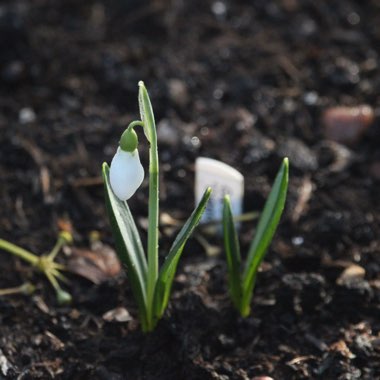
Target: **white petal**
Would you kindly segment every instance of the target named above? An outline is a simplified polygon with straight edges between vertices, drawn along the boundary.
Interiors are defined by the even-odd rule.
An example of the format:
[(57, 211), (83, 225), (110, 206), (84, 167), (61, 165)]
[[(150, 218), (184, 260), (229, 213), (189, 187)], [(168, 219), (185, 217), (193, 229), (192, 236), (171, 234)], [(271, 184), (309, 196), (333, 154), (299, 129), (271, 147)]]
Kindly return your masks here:
[(137, 149), (132, 152), (127, 152), (120, 149), (120, 146), (111, 162), (110, 171), (110, 184), (113, 191), (120, 200), (125, 201), (131, 198), (143, 181), (144, 175), (144, 170), (140, 162), (138, 151)]

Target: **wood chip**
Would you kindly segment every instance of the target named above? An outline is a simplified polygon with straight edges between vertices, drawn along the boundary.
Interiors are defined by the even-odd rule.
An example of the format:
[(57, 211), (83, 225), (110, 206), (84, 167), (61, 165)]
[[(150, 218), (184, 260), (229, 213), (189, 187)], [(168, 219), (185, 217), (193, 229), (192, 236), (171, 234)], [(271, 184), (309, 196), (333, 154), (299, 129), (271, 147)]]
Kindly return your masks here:
[(297, 202), (294, 208), (292, 213), (291, 218), (293, 222), (297, 222), (307, 209), (307, 205), (311, 197), (313, 189), (313, 184), (311, 181), (309, 176), (305, 176), (299, 189)]
[(46, 314), (50, 314), (50, 310), (46, 303), (45, 303), (41, 297), (36, 295), (36, 296), (33, 297), (33, 301), (34, 301), (39, 310)]
[(65, 345), (64, 344), (59, 338), (49, 331), (46, 331), (45, 334), (49, 339), (52, 345), (52, 348), (57, 351), (63, 349)]

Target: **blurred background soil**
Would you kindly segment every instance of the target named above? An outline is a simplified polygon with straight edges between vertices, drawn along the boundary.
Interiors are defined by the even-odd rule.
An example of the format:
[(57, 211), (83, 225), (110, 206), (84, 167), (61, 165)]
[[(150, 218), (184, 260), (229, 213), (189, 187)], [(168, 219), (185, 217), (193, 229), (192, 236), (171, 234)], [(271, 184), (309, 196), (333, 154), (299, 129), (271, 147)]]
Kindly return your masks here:
[[(58, 258), (79, 275), (69, 275), (71, 282), (66, 288), (75, 297), (72, 306), (58, 306), (51, 286), (27, 265), (1, 251), (0, 288), (9, 288), (31, 280), (38, 288), (33, 296), (0, 297), (0, 379), (263, 379), (380, 379), (380, 240), (380, 113), (379, 90), (380, 3), (375, 0), (358, 1), (342, 0), (202, 0), (110, 1), (4, 0), (0, 4), (0, 236), (39, 254), (50, 250), (60, 229), (72, 225), (76, 243)], [(246, 182), (244, 211), (260, 211), (283, 156), (290, 157), (291, 175), (287, 209), (259, 276), (251, 316), (243, 321), (230, 306), (226, 286), (226, 268), (218, 237), (208, 237), (201, 228), (185, 250), (168, 312), (153, 335), (143, 336), (138, 330), (135, 307), (126, 278), (112, 257), (113, 242), (105, 211), (100, 167), (103, 161), (111, 162), (119, 137), (127, 123), (138, 118), (137, 82), (144, 79), (151, 97), (157, 121), (161, 167), (162, 252), (167, 251), (179, 222), (191, 214), (193, 202), (194, 161), (197, 156), (216, 157), (243, 172)], [(143, 236), (147, 227), (147, 179), (130, 203)], [(248, 247), (254, 223), (244, 224), (241, 236), (243, 251)], [(146, 166), (148, 148), (141, 134), (141, 157)], [(103, 256), (110, 255), (111, 264), (99, 264)]]

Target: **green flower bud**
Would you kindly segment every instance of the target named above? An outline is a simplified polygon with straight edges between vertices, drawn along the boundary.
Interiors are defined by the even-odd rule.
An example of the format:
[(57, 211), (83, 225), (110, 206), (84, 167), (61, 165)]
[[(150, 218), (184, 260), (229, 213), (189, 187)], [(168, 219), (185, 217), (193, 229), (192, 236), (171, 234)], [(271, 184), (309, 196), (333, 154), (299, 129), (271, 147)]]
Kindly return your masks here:
[(61, 289), (56, 289), (56, 294), (58, 303), (61, 305), (70, 304), (72, 300), (72, 296), (67, 292)]
[(65, 242), (69, 244), (73, 243), (73, 238), (71, 233), (67, 231), (62, 231), (59, 233), (59, 237), (63, 239), (64, 241), (65, 239)]
[(20, 286), (20, 292), (26, 295), (30, 295), (34, 293), (36, 289), (36, 287), (32, 284), (29, 282), (27, 282)]
[(138, 143), (138, 137), (136, 133), (133, 128), (127, 128), (122, 135), (119, 144), (120, 148), (124, 151), (128, 152), (132, 152), (136, 150)]

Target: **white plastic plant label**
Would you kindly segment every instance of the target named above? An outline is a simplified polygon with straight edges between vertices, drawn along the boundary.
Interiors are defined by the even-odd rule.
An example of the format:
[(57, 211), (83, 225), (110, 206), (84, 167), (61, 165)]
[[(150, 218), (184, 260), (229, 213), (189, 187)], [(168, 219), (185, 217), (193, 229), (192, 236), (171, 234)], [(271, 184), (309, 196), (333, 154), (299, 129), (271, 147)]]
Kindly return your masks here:
[(201, 220), (202, 223), (213, 221), (217, 221), (222, 219), (223, 205), (223, 199), (226, 194), (229, 194), (231, 202), (232, 213), (235, 217), (242, 214), (242, 206), (244, 191), (244, 178), (242, 174), (232, 167), (220, 161), (213, 159), (202, 157), (198, 157), (195, 163), (195, 201), (197, 205), (207, 187), (212, 187), (212, 194), (206, 209)]

